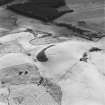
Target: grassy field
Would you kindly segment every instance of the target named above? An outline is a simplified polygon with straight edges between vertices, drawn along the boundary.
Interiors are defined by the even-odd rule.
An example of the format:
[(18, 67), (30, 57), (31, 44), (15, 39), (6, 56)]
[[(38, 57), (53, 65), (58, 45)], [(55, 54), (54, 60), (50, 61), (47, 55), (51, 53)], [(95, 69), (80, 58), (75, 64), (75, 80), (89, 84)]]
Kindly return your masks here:
[(102, 31), (104, 32), (105, 28), (105, 16), (104, 7), (104, 3), (103, 5), (104, 1), (102, 0), (67, 0), (67, 4), (69, 7), (70, 8), (74, 10), (74, 12), (70, 14), (67, 14), (56, 20), (59, 22), (70, 23), (76, 24), (80, 21), (85, 21), (85, 23), (89, 25), (90, 29), (92, 27), (94, 27), (95, 30)]
[(90, 3), (88, 2), (97, 3), (104, 3), (104, 0), (66, 0), (67, 3), (77, 4), (78, 3)]

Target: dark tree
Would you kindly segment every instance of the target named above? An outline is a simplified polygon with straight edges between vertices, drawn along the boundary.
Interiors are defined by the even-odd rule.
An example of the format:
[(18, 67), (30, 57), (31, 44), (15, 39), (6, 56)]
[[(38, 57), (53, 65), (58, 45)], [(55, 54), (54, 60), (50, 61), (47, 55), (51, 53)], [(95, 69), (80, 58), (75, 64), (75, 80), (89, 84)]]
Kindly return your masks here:
[(0, 0), (0, 6), (4, 5), (13, 1), (15, 0)]
[(65, 0), (28, 0), (28, 2), (15, 4), (9, 5), (7, 8), (22, 15), (23, 15), (34, 18), (38, 19), (44, 22), (51, 22), (61, 16), (65, 14), (66, 13), (73, 12), (73, 10), (65, 10), (61, 11), (57, 10), (60, 8), (58, 7), (66, 6)]
[(66, 5), (65, 0), (30, 0), (30, 2), (32, 2), (37, 5), (42, 6), (48, 7), (57, 8), (65, 5), (65, 3)]

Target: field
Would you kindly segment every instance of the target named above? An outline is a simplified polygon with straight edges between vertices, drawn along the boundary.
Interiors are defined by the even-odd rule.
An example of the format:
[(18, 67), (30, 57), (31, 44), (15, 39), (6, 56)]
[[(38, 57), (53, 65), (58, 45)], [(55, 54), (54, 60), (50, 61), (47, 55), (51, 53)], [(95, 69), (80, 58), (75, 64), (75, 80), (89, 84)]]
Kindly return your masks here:
[[(104, 8), (105, 8), (103, 0), (66, 0), (66, 3), (69, 8), (74, 10), (74, 12), (66, 14), (53, 21), (52, 23), (45, 23), (37, 19), (24, 16), (18, 14), (7, 9), (6, 10), (6, 6), (1, 6), (0, 9), (0, 105), (105, 105), (105, 54), (105, 13)], [(59, 8), (63, 10), (65, 7)]]

